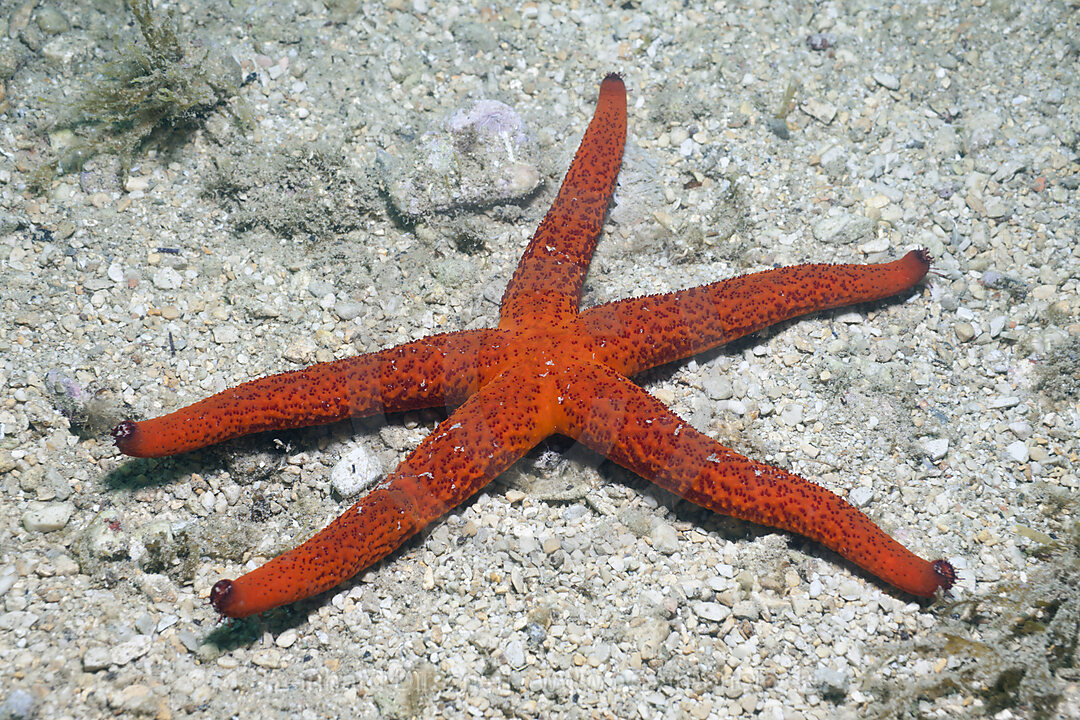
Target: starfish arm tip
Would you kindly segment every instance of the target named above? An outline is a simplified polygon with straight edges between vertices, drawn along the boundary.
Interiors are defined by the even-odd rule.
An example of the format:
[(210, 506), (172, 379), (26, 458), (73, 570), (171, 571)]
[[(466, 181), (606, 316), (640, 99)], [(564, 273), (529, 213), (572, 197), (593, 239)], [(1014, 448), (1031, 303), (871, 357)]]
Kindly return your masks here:
[(140, 434), (138, 426), (134, 421), (128, 419), (121, 422), (113, 428), (110, 434), (113, 439), (116, 446), (122, 453), (129, 455), (134, 455), (139, 442)]
[(952, 588), (955, 583), (957, 577), (955, 569), (951, 563), (945, 559), (939, 559), (932, 562), (932, 567), (933, 571), (937, 578), (939, 585), (943, 590), (947, 591)]
[(234, 617), (236, 616), (228, 612), (230, 599), (233, 594), (233, 582), (228, 579), (223, 579), (215, 583), (210, 592), (210, 603), (219, 614), (223, 617)]

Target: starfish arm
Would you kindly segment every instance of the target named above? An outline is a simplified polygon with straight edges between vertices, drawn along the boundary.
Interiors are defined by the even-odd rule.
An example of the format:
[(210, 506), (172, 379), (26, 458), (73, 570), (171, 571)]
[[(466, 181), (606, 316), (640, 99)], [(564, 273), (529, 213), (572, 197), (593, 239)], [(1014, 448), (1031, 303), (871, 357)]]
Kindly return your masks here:
[(383, 483), (308, 541), (238, 579), (219, 581), (212, 590), (211, 602), (223, 616), (243, 617), (306, 598), (332, 588), (393, 551), (427, 524), (474, 494), (552, 431), (554, 423), (542, 421), (544, 403), (542, 383), (512, 371), (495, 378), (443, 421)]
[(519, 328), (532, 324), (565, 325), (576, 316), (583, 282), (603, 223), (604, 215), (614, 190), (625, 141), (627, 120), (625, 87), (619, 75), (610, 74), (601, 83), (596, 110), (552, 206), (539, 226), (524, 253), (502, 298), (500, 327)]
[(563, 417), (557, 429), (658, 485), (694, 503), (723, 514), (800, 534), (823, 544), (889, 584), (920, 597), (933, 597), (939, 588), (949, 589), (956, 576), (947, 560), (929, 562), (918, 557), (880, 529), (870, 518), (835, 494), (796, 475), (745, 458), (692, 428), (650, 395), (607, 367), (583, 364), (560, 378)]
[(602, 350), (597, 357), (623, 374), (632, 375), (651, 367), (693, 355), (785, 320), (810, 312), (884, 298), (909, 289), (921, 280), (929, 269), (930, 255), (924, 250), (916, 250), (895, 261), (881, 264), (805, 264), (746, 275), (686, 290), (613, 302), (584, 311), (579, 321), (587, 334), (598, 340)]
[(475, 330), (432, 336), (381, 351), (312, 366), (304, 369), (263, 377), (216, 394), (170, 414), (140, 422), (126, 420), (111, 432), (120, 451), (138, 457), (160, 457), (188, 451), (251, 433), (274, 429), (289, 429), (334, 422), (350, 418), (427, 407), (458, 404), (477, 388), (481, 354), (489, 354), (503, 334), (496, 330)]

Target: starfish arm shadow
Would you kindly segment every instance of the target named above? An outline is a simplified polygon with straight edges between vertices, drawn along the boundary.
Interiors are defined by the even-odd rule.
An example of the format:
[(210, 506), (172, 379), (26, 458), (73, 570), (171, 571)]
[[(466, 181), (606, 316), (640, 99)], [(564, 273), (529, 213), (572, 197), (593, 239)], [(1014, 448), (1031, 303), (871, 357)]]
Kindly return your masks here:
[(795, 474), (746, 458), (694, 429), (652, 396), (607, 366), (583, 363), (560, 373), (556, 381), (562, 398), (559, 431), (678, 496), (713, 511), (771, 527), (791, 531), (818, 541), (879, 578), (913, 595), (930, 598), (950, 577), (941, 565), (920, 558), (881, 530), (869, 517), (832, 492)]
[(219, 581), (212, 590), (211, 601), (220, 614), (230, 617), (244, 617), (318, 594), (335, 586), (394, 551), (411, 536), (480, 490), (554, 430), (553, 424), (542, 420), (546, 387), (519, 370), (509, 370), (490, 382), (435, 428), (394, 472), (373, 490), (309, 540), (238, 579)]
[(112, 431), (118, 448), (127, 455), (138, 457), (161, 457), (190, 451), (237, 437), (266, 430), (283, 430), (330, 423), (382, 413), (459, 404), (479, 386), (484, 357), (492, 357), (503, 334), (496, 330), (484, 329), (431, 336), (392, 348), (257, 379), (219, 393), (167, 415), (140, 422), (124, 421)]

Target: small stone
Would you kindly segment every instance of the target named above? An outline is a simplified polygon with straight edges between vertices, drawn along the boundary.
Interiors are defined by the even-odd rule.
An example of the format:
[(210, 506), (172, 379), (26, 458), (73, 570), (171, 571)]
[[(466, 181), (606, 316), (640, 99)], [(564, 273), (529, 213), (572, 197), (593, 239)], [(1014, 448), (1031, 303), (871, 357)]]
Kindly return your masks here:
[(343, 498), (349, 498), (357, 495), (367, 490), (382, 476), (384, 471), (381, 463), (375, 455), (367, 448), (361, 445), (357, 445), (343, 455), (331, 472), (331, 486), (338, 495)]
[(635, 643), (642, 660), (648, 661), (655, 658), (663, 644), (671, 632), (670, 622), (657, 618), (640, 618), (640, 623), (632, 623), (628, 633), (629, 639)]
[(846, 245), (858, 245), (861, 241), (871, 238), (874, 232), (874, 223), (867, 217), (844, 212), (834, 215), (830, 215), (823, 218), (814, 223), (811, 229), (815, 239), (822, 242)]
[(968, 119), (965, 125), (966, 135), (965, 140), (968, 154), (973, 153), (994, 143), (997, 139), (1002, 122), (1001, 117), (995, 112), (991, 110), (984, 110), (973, 114)]
[(31, 509), (25, 512), (22, 517), (22, 524), (27, 531), (44, 533), (59, 530), (65, 527), (73, 514), (74, 506), (70, 503), (57, 503), (49, 504), (31, 503)]
[(861, 486), (856, 488), (849, 493), (849, 501), (856, 507), (864, 507), (869, 503), (873, 495), (873, 488), (866, 486)]
[(781, 422), (788, 427), (793, 427), (803, 421), (803, 407), (799, 404), (793, 403), (784, 406), (780, 413)]
[(136, 635), (136, 636), (113, 647), (109, 655), (109, 659), (111, 663), (120, 666), (126, 665), (133, 660), (143, 656), (149, 651), (152, 641), (151, 637), (147, 635)]
[(735, 603), (731, 612), (736, 618), (746, 620), (757, 620), (760, 616), (760, 608), (757, 603), (751, 600), (744, 600)]
[(1009, 423), (1009, 428), (1015, 436), (1022, 440), (1026, 440), (1032, 436), (1033, 430), (1030, 424), (1025, 421), (1016, 421)]
[(200, 646), (200, 640), (189, 628), (183, 628), (178, 631), (177, 636), (184, 647), (190, 652), (194, 653), (198, 651)]
[(526, 662), (526, 658), (524, 646), (521, 640), (515, 638), (507, 643), (503, 650), (503, 656), (507, 663), (512, 668), (523, 668)]
[(128, 192), (145, 192), (150, 186), (150, 178), (145, 176), (128, 176), (124, 183), (124, 189)]
[(68, 576), (78, 574), (80, 569), (78, 563), (72, 558), (66, 555), (61, 555), (56, 558), (55, 563), (56, 575), (61, 576)]
[(970, 342), (975, 336), (975, 330), (971, 323), (965, 322), (957, 322), (954, 327), (954, 331), (957, 337), (960, 342)]
[(354, 319), (360, 315), (363, 310), (363, 305), (359, 303), (347, 300), (338, 300), (334, 305), (333, 309), (338, 318), (344, 321), (349, 321)]
[(275, 639), (275, 643), (278, 647), (285, 648), (291, 647), (297, 640), (299, 636), (298, 633), (295, 629), (288, 629), (283, 632)]
[(110, 651), (104, 647), (99, 646), (89, 648), (84, 654), (82, 660), (82, 664), (84, 672), (96, 672), (108, 668), (110, 664)]
[(851, 580), (841, 583), (838, 589), (838, 594), (844, 599), (850, 601), (855, 601), (862, 597), (863, 591), (863, 585), (856, 581)]
[(0, 718), (7, 720), (29, 720), (36, 715), (36, 698), (29, 692), (21, 688), (17, 688), (11, 691), (0, 706)]
[(733, 611), (720, 603), (712, 602), (697, 602), (693, 604), (693, 610), (698, 617), (711, 622), (720, 622), (727, 618)]
[(137, 683), (123, 688), (114, 704), (123, 710), (133, 714), (146, 715), (152, 715), (157, 709), (157, 701), (151, 688), (144, 684)]
[(39, 29), (43, 32), (49, 35), (55, 35), (65, 32), (70, 28), (70, 24), (66, 17), (57, 9), (51, 6), (42, 6), (37, 9), (35, 19)]
[(157, 289), (164, 290), (172, 290), (179, 289), (182, 285), (183, 280), (181, 275), (174, 269), (170, 267), (162, 267), (155, 270), (152, 280), (153, 284)]
[(899, 89), (900, 83), (898, 78), (894, 74), (879, 71), (873, 73), (873, 78), (876, 83), (890, 90), (895, 90)]
[(281, 667), (281, 663), (280, 652), (274, 649), (267, 649), (254, 652), (251, 660), (254, 665), (268, 669), (276, 669)]
[[(94, 559), (116, 560), (127, 556), (129, 552), (129, 535), (123, 529), (123, 517), (114, 507), (100, 512), (91, 522), (83, 534), (82, 544), (88, 557)], [(80, 559), (86, 559), (80, 555)]]
[(842, 698), (846, 696), (849, 682), (846, 673), (824, 666), (820, 666), (815, 670), (814, 677), (814, 682), (822, 693), (827, 698)]
[(1019, 463), (1026, 463), (1029, 459), (1029, 452), (1025, 442), (1017, 440), (1011, 443), (1005, 448), (1005, 456), (1009, 459)]
[(792, 595), (791, 600), (792, 610), (796, 617), (802, 618), (809, 611), (811, 602), (808, 596), (802, 595)]
[(815, 98), (809, 98), (802, 103), (802, 109), (810, 116), (826, 125), (830, 124), (837, 114), (837, 110), (836, 106), (826, 101), (819, 100)]
[(945, 438), (936, 438), (927, 440), (923, 444), (924, 450), (932, 460), (938, 460), (944, 457), (948, 453), (949, 441)]
[(284, 357), (291, 362), (299, 364), (308, 364), (310, 360), (314, 355), (317, 350), (315, 343), (308, 337), (305, 336), (297, 338), (287, 346), (283, 353)]
[(143, 635), (148, 635), (152, 634), (156, 627), (156, 620), (148, 613), (143, 613), (135, 622), (136, 629)]
[(1006, 317), (1001, 314), (990, 319), (989, 324), (989, 333), (991, 337), (997, 337), (1003, 330), (1007, 321)]
[(733, 387), (732, 382), (728, 378), (721, 375), (711, 375), (706, 377), (702, 384), (707, 396), (712, 400), (725, 400), (731, 398), (733, 394)]
[(218, 325), (213, 328), (212, 333), (214, 342), (220, 344), (230, 344), (238, 342), (240, 338), (239, 330), (234, 325)]
[(813, 50), (819, 52), (826, 50), (836, 44), (837, 37), (831, 33), (818, 32), (807, 36), (806, 41), (807, 45)]
[(666, 555), (670, 555), (678, 551), (680, 546), (678, 534), (674, 527), (664, 522), (660, 522), (652, 529), (651, 536), (653, 546), (657, 551)]

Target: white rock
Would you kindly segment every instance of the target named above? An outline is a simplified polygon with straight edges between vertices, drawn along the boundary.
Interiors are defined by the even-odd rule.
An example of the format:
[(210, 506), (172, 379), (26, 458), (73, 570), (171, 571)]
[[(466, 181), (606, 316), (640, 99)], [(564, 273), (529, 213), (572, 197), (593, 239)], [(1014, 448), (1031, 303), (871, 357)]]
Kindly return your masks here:
[(518, 639), (513, 639), (506, 644), (503, 651), (503, 656), (511, 668), (520, 668), (524, 666), (526, 662), (526, 658), (523, 643)]
[(654, 527), (651, 533), (654, 548), (659, 552), (668, 555), (675, 553), (679, 548), (679, 540), (677, 532), (670, 524), (660, 522)]
[(365, 447), (358, 445), (345, 453), (331, 471), (331, 484), (334, 491), (344, 498), (352, 497), (369, 489), (383, 474), (383, 468), (377, 457)]
[(181, 287), (183, 280), (181, 276), (175, 269), (168, 267), (163, 267), (155, 271), (152, 280), (155, 288), (163, 290), (175, 290)]
[(1019, 463), (1026, 463), (1029, 459), (1029, 452), (1025, 443), (1019, 440), (1009, 444), (1006, 448), (1005, 453), (1007, 458)]
[(695, 614), (705, 620), (713, 622), (719, 622), (723, 620), (731, 614), (731, 610), (725, 606), (715, 602), (697, 602), (692, 606)]
[(110, 653), (110, 662), (115, 665), (122, 666), (144, 655), (149, 651), (152, 640), (150, 636), (146, 635), (136, 635), (136, 636), (115, 646)]
[(948, 453), (949, 441), (945, 438), (928, 439), (924, 443), (924, 450), (932, 460), (937, 460), (942, 458)]
[(220, 344), (228, 344), (238, 342), (240, 338), (239, 330), (235, 326), (229, 325), (218, 325), (213, 328), (212, 333), (214, 342)]
[(849, 493), (849, 501), (856, 507), (864, 507), (871, 500), (873, 493), (873, 488), (866, 486), (861, 486), (856, 488)]
[(35, 508), (33, 507), (22, 515), (22, 524), (26, 530), (32, 532), (50, 532), (62, 529), (68, 524), (75, 507), (70, 503), (54, 503)]

